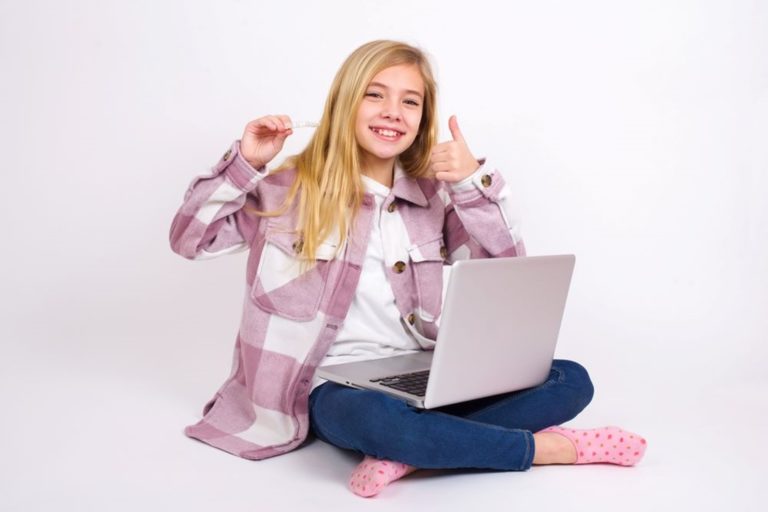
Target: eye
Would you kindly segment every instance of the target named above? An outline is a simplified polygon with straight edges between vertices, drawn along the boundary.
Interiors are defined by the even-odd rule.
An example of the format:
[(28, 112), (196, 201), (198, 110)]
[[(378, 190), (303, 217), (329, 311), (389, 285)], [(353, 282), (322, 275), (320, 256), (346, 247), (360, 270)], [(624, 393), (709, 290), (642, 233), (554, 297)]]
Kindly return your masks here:
[(370, 91), (365, 93), (365, 97), (369, 97), (381, 99), (383, 96), (381, 93), (373, 91)]
[(413, 99), (407, 99), (403, 102), (405, 103), (412, 106), (419, 106), (419, 102)]

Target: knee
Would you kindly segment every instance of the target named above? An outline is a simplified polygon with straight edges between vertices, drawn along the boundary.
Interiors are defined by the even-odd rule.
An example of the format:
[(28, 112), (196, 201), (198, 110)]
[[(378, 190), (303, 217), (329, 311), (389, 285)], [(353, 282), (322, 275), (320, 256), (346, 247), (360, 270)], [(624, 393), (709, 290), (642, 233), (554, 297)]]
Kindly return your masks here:
[(578, 407), (579, 411), (585, 408), (592, 400), (594, 393), (594, 387), (588, 372), (583, 366), (576, 362), (567, 360), (555, 360), (552, 367), (560, 372), (560, 379), (562, 383), (572, 390), (574, 406)]
[(321, 438), (341, 447), (340, 439), (346, 440), (351, 448), (359, 449), (357, 440), (382, 437), (393, 431), (392, 423), (400, 413), (400, 408), (407, 408), (406, 403), (378, 392), (347, 387), (328, 382), (316, 389), (310, 404), (310, 416), (312, 427)]
[(313, 391), (310, 397), (310, 414), (322, 418), (339, 418), (351, 416), (356, 412), (363, 410), (365, 404), (371, 401), (369, 394), (373, 392), (358, 389), (341, 385), (331, 382), (326, 382)]

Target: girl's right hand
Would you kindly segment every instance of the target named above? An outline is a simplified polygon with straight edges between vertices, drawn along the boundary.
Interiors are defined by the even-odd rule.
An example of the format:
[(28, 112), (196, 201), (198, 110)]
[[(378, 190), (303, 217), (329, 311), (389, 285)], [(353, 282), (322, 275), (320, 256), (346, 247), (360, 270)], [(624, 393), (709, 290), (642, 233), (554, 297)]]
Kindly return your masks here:
[(240, 144), (240, 153), (252, 167), (259, 169), (272, 160), (280, 151), (286, 138), (293, 133), (291, 128), (292, 124), (291, 119), (286, 115), (271, 115), (259, 118), (248, 123), (245, 128)]

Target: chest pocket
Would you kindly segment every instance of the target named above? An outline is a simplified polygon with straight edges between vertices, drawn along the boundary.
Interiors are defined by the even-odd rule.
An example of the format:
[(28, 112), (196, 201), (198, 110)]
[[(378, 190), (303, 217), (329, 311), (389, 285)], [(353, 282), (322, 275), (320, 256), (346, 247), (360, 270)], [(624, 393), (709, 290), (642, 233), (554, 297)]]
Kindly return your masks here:
[(440, 315), (442, 302), (443, 267), (447, 254), (442, 236), (409, 249), (409, 255), (414, 275), (420, 309), (419, 313), (425, 321), (432, 322)]
[(330, 242), (322, 243), (318, 248), (315, 263), (305, 265), (295, 256), (300, 249), (301, 240), (297, 234), (276, 229), (268, 230), (251, 292), (251, 298), (261, 309), (279, 316), (298, 321), (308, 321), (316, 317), (328, 283), (332, 261), (336, 255), (337, 246)]

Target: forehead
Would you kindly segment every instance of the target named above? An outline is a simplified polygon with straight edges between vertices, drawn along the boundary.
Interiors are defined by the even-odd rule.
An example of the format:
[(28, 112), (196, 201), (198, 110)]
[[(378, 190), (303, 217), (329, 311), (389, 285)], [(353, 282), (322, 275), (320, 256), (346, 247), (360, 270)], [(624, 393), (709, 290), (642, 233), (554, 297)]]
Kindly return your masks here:
[(424, 81), (418, 66), (414, 64), (403, 64), (389, 67), (384, 69), (375, 75), (371, 81), (372, 85), (374, 83), (382, 85), (390, 89), (401, 91), (413, 91), (423, 95), (424, 93)]

